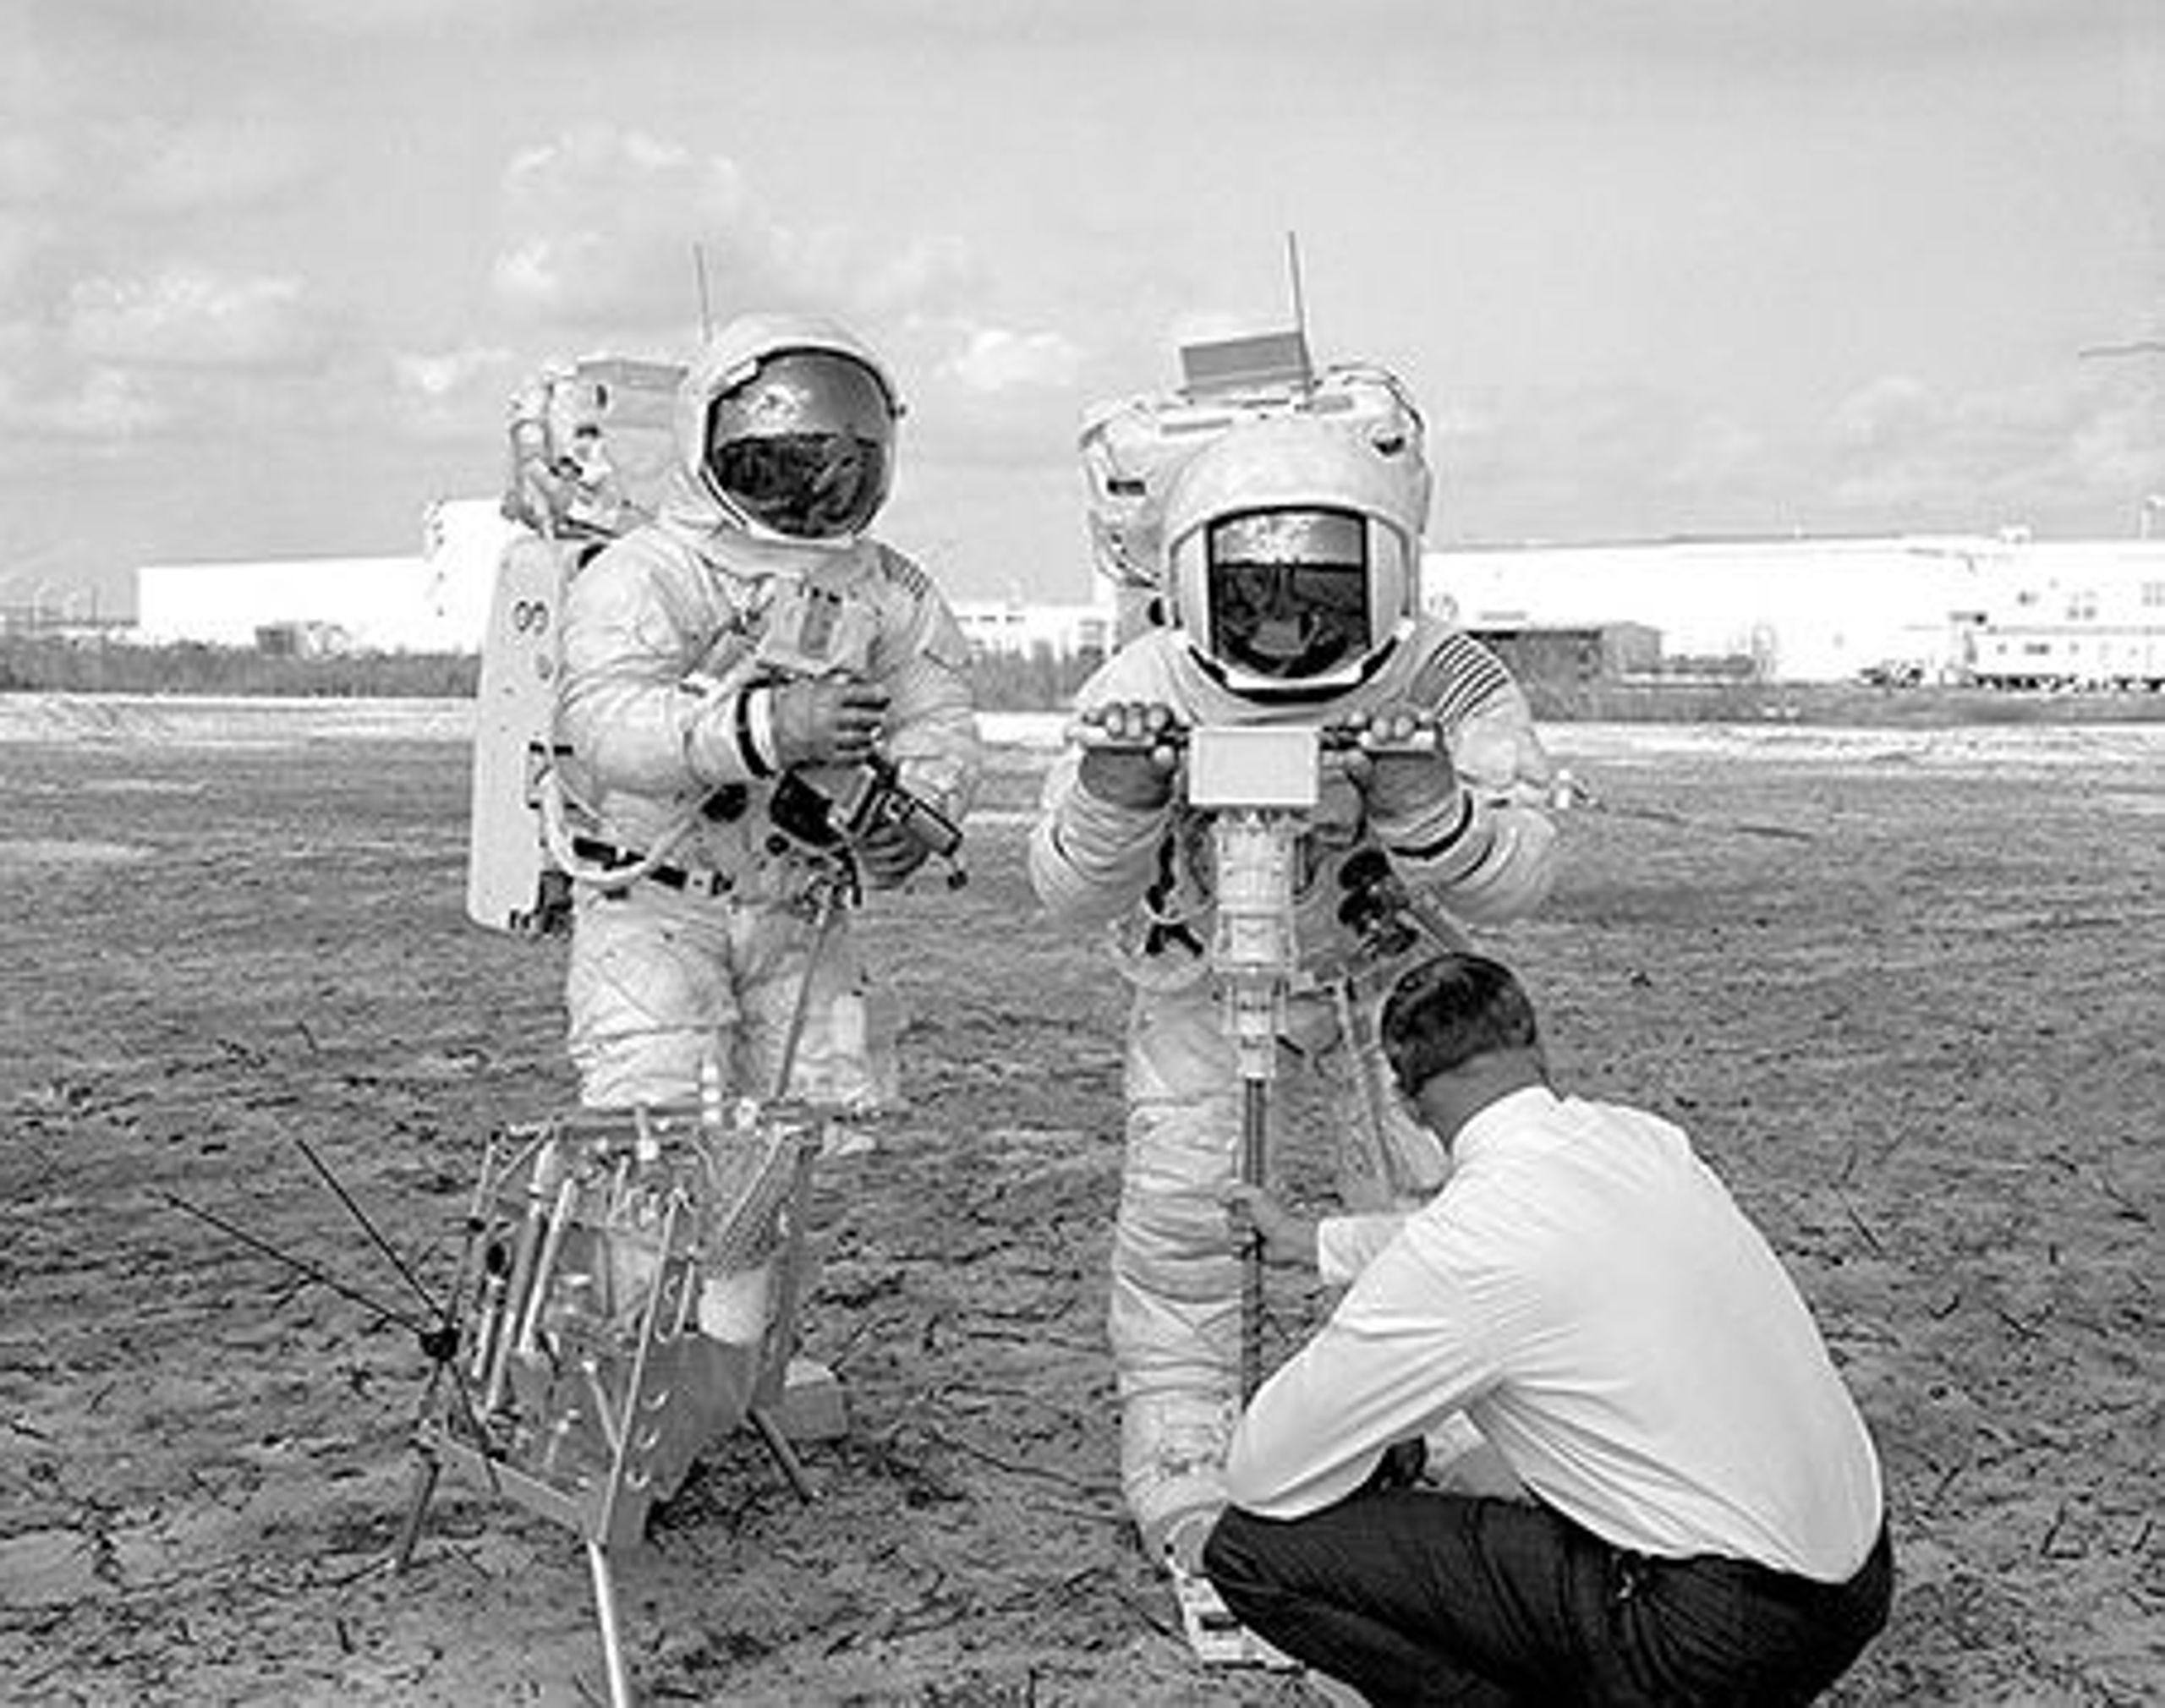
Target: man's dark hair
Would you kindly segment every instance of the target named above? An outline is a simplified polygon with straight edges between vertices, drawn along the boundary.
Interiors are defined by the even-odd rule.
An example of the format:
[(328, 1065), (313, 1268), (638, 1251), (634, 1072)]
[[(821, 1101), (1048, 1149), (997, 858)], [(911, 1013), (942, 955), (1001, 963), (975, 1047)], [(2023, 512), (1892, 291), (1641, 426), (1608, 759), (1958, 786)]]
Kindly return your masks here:
[(1433, 1076), (1455, 1070), (1477, 1055), (1500, 1051), (1536, 1048), (1540, 1039), (1531, 1000), (1513, 973), (1501, 963), (1473, 953), (1448, 952), (1411, 968), (1398, 979), (1384, 1004), (1381, 1018), (1381, 1044), (1400, 1088), (1411, 1098)]

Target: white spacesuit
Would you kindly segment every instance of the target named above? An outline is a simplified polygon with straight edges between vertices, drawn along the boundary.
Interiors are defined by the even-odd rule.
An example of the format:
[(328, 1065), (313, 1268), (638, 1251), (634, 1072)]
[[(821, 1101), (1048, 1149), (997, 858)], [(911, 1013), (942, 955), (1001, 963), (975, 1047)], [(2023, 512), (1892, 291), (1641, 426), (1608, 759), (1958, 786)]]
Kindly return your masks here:
[[(900, 402), (878, 360), (844, 329), (817, 318), (756, 315), (723, 328), (686, 376), (676, 402), (678, 464), (657, 518), (607, 546), (576, 573), (566, 594), (556, 735), (571, 848), (579, 862), (567, 988), (570, 1049), (589, 1107), (686, 1101), (705, 1092), (768, 1098), (794, 1037), (788, 1094), (854, 1113), (874, 1109), (893, 1095), (891, 1047), (841, 911), (819, 906), (842, 857), (875, 887), (899, 883), (925, 857), (928, 844), (891, 814), (869, 815), (863, 836), (828, 846), (836, 799), (916, 798), (953, 822), (966, 811), (981, 766), (962, 638), (945, 601), (918, 565), (865, 533), (887, 495)], [(863, 791), (889, 764), (903, 798)]]
[(1419, 945), (1362, 931), (1383, 892), (1401, 920), (1411, 908), (1477, 927), (1502, 922), (1534, 909), (1551, 883), (1554, 828), (1543, 809), (1550, 770), (1521, 692), (1492, 653), (1446, 624), (1417, 614), (1416, 578), (1430, 482), (1417, 447), (1312, 415), (1235, 424), (1186, 467), (1166, 495), (1165, 534), (1170, 623), (1131, 639), (1080, 690), (1077, 720), (1119, 740), (1073, 744), (1050, 772), (1028, 851), (1034, 889), (1055, 920), (1110, 930), (1116, 961), (1134, 987), (1126, 1059), (1126, 1154), (1113, 1254), (1109, 1326), (1122, 1403), (1124, 1493), (1148, 1550), (1182, 1562), (1224, 1499), (1220, 1467), (1237, 1404), (1241, 1277), (1221, 1198), (1241, 1148), (1243, 1092), (1208, 960), (1214, 926), (1209, 816), (1189, 805), (1161, 730), (1269, 724), (1434, 729), (1440, 739), (1327, 768), (1292, 860), (1297, 967), (1291, 972), (1280, 1056), (1316, 1069), (1341, 1145), (1341, 1189), (1371, 1206), (1433, 1191), (1447, 1167), (1439, 1148), (1395, 1105), (1374, 1042), (1372, 1013), (1398, 960)]

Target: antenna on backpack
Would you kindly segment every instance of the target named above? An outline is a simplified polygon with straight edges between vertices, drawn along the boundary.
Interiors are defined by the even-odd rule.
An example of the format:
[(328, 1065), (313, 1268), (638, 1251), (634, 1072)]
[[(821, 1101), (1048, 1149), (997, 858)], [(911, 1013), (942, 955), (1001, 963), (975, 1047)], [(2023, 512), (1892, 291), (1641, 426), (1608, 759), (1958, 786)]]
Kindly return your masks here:
[(1302, 370), (1301, 386), (1304, 394), (1312, 395), (1314, 389), (1314, 371), (1307, 339), (1304, 296), (1297, 233), (1289, 229), (1285, 236), (1288, 276), (1294, 334), (1300, 352)]
[(1295, 328), (1305, 338), (1307, 327), (1297, 233), (1288, 230), (1285, 237), (1290, 290)]
[(692, 247), (699, 306), (701, 344), (711, 341), (713, 331), (705, 264), (703, 246), (695, 242)]

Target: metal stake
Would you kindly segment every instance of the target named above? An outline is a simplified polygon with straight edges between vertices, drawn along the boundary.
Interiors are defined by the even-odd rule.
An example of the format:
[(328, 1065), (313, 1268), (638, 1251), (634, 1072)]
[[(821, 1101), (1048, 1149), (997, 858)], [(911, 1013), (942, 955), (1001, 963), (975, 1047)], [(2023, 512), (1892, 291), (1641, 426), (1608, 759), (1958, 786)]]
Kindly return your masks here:
[[(1261, 1381), (1264, 1264), (1260, 1236), (1252, 1234), (1242, 1253), (1240, 1388), (1243, 1404), (1252, 1397)], [(1243, 1081), (1241, 1147), (1240, 1156), (1240, 1179), (1245, 1185), (1261, 1187), (1266, 1169), (1267, 1082), (1258, 1078)]]

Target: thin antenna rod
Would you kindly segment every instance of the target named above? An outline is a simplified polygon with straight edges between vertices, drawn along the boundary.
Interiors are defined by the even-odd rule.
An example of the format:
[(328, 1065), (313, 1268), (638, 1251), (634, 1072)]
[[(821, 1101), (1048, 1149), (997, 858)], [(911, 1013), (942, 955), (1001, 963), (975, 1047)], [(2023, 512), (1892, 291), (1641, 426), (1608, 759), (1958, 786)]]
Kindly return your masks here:
[(396, 1273), (430, 1311), (447, 1321), (450, 1313), (438, 1303), (398, 1251), (392, 1245), (307, 1141), (296, 1134), (295, 1141), (309, 1163), (359, 1224), (369, 1240), (389, 1262)]
[(278, 1261), (316, 1283), (375, 1313), (380, 1317), (422, 1337), (434, 1333), (431, 1325), (424, 1324), (400, 1309), (382, 1303), (310, 1262), (260, 1238), (217, 1213), (165, 1190), (153, 1187), (151, 1193), (169, 1205), (212, 1226), (254, 1251)]
[(707, 274), (703, 246), (695, 243), (693, 249), (699, 306), (701, 340), (703, 343), (711, 339), (713, 332)]
[(1308, 345), (1306, 314), (1297, 235), (1289, 229), (1286, 234), (1287, 265), (1291, 304), (1302, 369), (1301, 382), (1304, 393), (1312, 393), (1314, 386), (1314, 367)]
[(1286, 235), (1287, 263), (1291, 300), (1296, 330), (1306, 339), (1307, 325), (1297, 234), (1289, 230)]

